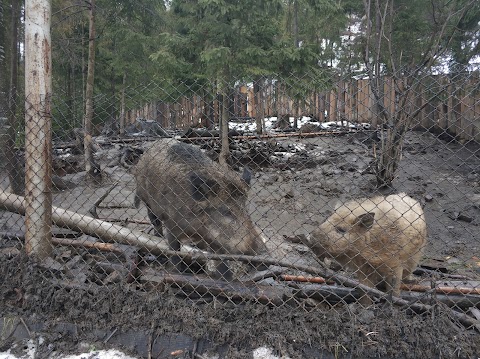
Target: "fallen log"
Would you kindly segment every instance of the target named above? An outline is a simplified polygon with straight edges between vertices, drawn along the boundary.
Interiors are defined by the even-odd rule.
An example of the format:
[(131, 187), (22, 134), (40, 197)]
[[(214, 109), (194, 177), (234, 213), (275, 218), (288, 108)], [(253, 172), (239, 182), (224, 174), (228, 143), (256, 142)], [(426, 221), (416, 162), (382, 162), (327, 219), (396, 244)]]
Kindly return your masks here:
[(284, 304), (284, 298), (287, 293), (284, 288), (281, 289), (270, 286), (266, 286), (255, 283), (251, 285), (247, 285), (241, 282), (228, 282), (221, 280), (217, 280), (187, 275), (160, 273), (146, 269), (139, 278), (140, 281), (151, 282), (159, 284), (163, 284), (174, 285), (180, 288), (184, 292), (192, 292), (198, 294), (209, 294), (225, 298), (229, 300), (250, 300), (257, 301), (264, 304), (273, 304), (277, 306)]
[[(322, 284), (311, 284), (303, 282), (293, 284), (293, 287), (299, 289), (298, 295), (301, 297), (312, 298), (319, 300), (324, 300), (332, 304), (340, 302), (350, 303), (358, 299), (358, 294), (353, 288), (349, 288)], [(480, 303), (480, 297), (471, 295), (447, 295), (434, 293), (418, 292), (402, 292), (401, 297), (405, 300), (411, 302), (419, 302), (427, 305), (433, 303), (442, 303), (451, 308), (459, 308), (463, 310), (472, 312)]]
[(456, 287), (446, 286), (442, 286), (430, 287), (422, 285), (418, 285), (402, 284), (401, 289), (407, 291), (422, 292), (426, 292), (432, 290), (437, 293), (443, 294), (472, 295), (480, 295), (480, 288)]
[[(168, 244), (164, 242), (157, 237), (149, 235), (137, 230), (134, 230), (107, 222), (74, 212), (63, 209), (58, 207), (52, 206), (52, 220), (55, 225), (72, 230), (79, 231), (86, 234), (97, 237), (107, 242), (111, 242), (132, 245), (145, 249), (155, 254), (176, 253), (170, 250)], [(25, 215), (24, 198), (4, 191), (0, 191), (0, 209), (3, 209)]]
[[(436, 294), (433, 290), (428, 292), (402, 292), (402, 298), (411, 302), (417, 302), (422, 303), (427, 305), (437, 303), (442, 303), (451, 308), (461, 309), (467, 312), (476, 307), (480, 306), (480, 297), (476, 295), (445, 294), (437, 293)], [(476, 327), (480, 329), (480, 320), (477, 319)]]
[[(312, 283), (325, 284), (328, 282), (324, 279), (326, 278), (318, 277), (311, 277), (299, 276), (283, 274), (280, 277), (281, 280), (286, 281), (305, 282)], [(329, 283), (330, 285), (334, 282), (330, 281)]]
[[(344, 131), (324, 131), (308, 133), (297, 133), (299, 132), (291, 133), (272, 134), (260, 135), (247, 135), (231, 136), (232, 139), (239, 140), (261, 140), (279, 138), (287, 138), (294, 137), (305, 138), (309, 138), (328, 135), (345, 135), (356, 131), (346, 130)], [(182, 137), (177, 139), (180, 141), (187, 142), (191, 142), (205, 140), (205, 141), (219, 139), (218, 137), (196, 137), (184, 138)]]
[[(418, 284), (407, 284), (401, 283), (401, 290), (405, 291), (422, 292), (428, 292), (432, 291), (436, 293), (443, 294), (453, 294), (476, 295), (480, 295), (480, 288), (471, 286), (472, 287), (448, 286), (435, 286), (435, 287)], [(280, 277), (281, 280), (286, 281), (303, 282), (323, 284), (327, 283), (327, 282), (325, 278), (319, 277), (309, 277), (290, 275), (283, 274)], [(330, 282), (327, 284), (331, 284), (333, 282)]]

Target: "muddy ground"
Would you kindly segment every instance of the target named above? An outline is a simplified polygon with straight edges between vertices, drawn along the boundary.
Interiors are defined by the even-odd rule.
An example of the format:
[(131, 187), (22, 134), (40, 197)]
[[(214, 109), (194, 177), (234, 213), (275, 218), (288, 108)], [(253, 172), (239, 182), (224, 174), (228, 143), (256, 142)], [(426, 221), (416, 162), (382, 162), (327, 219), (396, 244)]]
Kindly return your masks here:
[[(250, 301), (215, 299), (207, 295), (186, 296), (176, 287), (150, 284), (137, 277), (131, 284), (114, 276), (122, 271), (101, 272), (93, 263), (108, 260), (121, 262), (117, 257), (66, 247), (56, 247), (53, 266), (38, 265), (11, 248), (21, 249), (21, 241), (2, 239), (0, 260), (0, 314), (5, 320), (0, 332), (0, 351), (11, 346), (16, 339), (5, 323), (16, 323), (14, 328), (33, 327), (25, 336), (36, 336), (40, 332), (45, 340), (39, 344), (38, 357), (45, 357), (54, 352), (74, 352), (83, 350), (86, 342), (98, 348), (116, 346), (134, 355), (169, 358), (176, 347), (183, 345), (186, 349), (176, 357), (199, 357), (215, 352), (226, 358), (248, 358), (255, 347), (268, 346), (278, 355), (293, 358), (349, 357), (354, 358), (477, 358), (480, 354), (480, 335), (473, 329), (467, 330), (451, 316), (451, 310), (441, 303), (426, 313), (420, 314), (382, 302), (366, 309), (355, 303), (330, 305), (317, 299), (289, 300), (280, 305), (254, 303)], [(316, 260), (304, 246), (291, 241), (295, 236), (308, 233), (325, 219), (338, 201), (375, 194), (375, 178), (369, 166), (373, 157), (371, 132), (358, 132), (339, 136), (277, 139), (269, 145), (276, 150), (269, 165), (251, 166), (255, 172), (250, 198), (249, 208), (252, 218), (268, 239), (267, 245), (273, 258), (305, 265), (316, 266)], [(480, 148), (474, 143), (462, 144), (441, 139), (429, 133), (411, 132), (407, 137), (399, 170), (392, 192), (405, 192), (423, 203), (428, 225), (429, 243), (422, 263), (425, 267), (476, 280), (480, 279)], [(147, 216), (144, 207), (139, 210), (133, 207), (134, 180), (129, 171), (116, 163), (120, 144), (103, 145), (98, 158), (107, 176), (100, 186), (87, 185), (81, 172), (63, 177), (75, 184), (74, 188), (53, 193), (54, 205), (87, 215), (92, 205), (116, 180), (120, 182), (101, 204), (112, 207), (98, 209), (99, 217), (111, 220), (121, 220), (131, 228), (146, 229)], [(0, 211), (0, 231), (22, 232), (24, 228), (22, 216)], [(144, 256), (141, 269), (162, 269), (163, 259)], [(270, 279), (259, 283), (265, 285), (277, 285)], [(8, 185), (3, 172), (2, 189)]]

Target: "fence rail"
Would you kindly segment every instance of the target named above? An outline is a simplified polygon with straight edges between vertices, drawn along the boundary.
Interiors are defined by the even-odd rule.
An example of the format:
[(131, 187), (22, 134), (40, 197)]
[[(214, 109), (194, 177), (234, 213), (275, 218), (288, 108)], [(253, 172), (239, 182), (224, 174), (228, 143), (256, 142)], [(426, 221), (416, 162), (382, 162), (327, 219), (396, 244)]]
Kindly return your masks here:
[[(445, 132), (461, 140), (471, 140), (480, 141), (480, 91), (478, 74), (473, 74), (465, 81), (454, 81), (446, 75), (425, 77), (416, 94), (411, 112), (423, 107), (413, 122), (414, 127), (420, 127), (440, 133)], [(299, 103), (298, 116), (310, 116), (321, 121), (347, 121), (371, 124), (375, 126), (379, 124), (377, 105), (367, 79), (351, 79), (347, 81), (338, 81), (331, 90), (315, 92), (308, 96), (304, 96)], [(218, 123), (220, 102), (218, 98), (209, 101), (197, 95), (183, 97), (174, 102), (156, 101), (147, 103), (138, 108), (129, 110), (126, 115), (127, 123), (134, 123), (137, 118), (156, 120), (163, 127), (176, 127), (180, 128), (201, 125), (206, 126), (210, 123)], [(266, 117), (296, 116), (295, 100), (289, 95), (287, 86), (279, 81), (271, 82), (261, 88), (261, 99)], [(236, 87), (231, 93), (229, 110), (231, 118), (256, 118), (259, 114), (259, 96), (254, 92), (254, 88), (251, 84)], [(383, 77), (383, 104), (386, 109), (394, 110), (398, 96), (391, 77)]]

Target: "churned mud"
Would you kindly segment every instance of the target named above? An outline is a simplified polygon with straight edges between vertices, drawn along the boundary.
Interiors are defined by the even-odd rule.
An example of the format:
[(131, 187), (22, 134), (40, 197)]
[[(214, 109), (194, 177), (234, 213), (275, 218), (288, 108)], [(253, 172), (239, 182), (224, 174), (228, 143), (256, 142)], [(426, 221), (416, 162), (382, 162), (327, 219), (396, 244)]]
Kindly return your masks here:
[[(97, 349), (114, 345), (130, 354), (147, 356), (149, 342), (163, 341), (163, 348), (154, 345), (151, 353), (154, 357), (167, 358), (177, 349), (183, 349), (185, 353), (223, 353), (224, 358), (248, 358), (253, 349), (263, 346), (271, 347), (277, 355), (293, 358), (334, 357), (375, 358), (433, 358), (474, 357), (479, 353), (480, 337), (476, 331), (467, 331), (450, 317), (448, 310), (439, 305), (433, 312), (423, 315), (413, 314), (386, 304), (364, 309), (354, 305), (325, 309), (318, 308), (306, 311), (302, 308), (289, 305), (278, 307), (249, 303), (200, 303), (175, 297), (166, 293), (142, 292), (131, 286), (119, 285), (104, 287), (98, 290), (69, 289), (53, 285), (45, 279), (55, 276), (50, 270), (41, 270), (20, 254), (9, 260), (3, 259), (0, 267), (3, 284), (0, 288), (3, 320), (1, 348), (9, 347), (14, 339), (9, 337), (9, 325), (24, 326), (17, 318), (27, 321), (31, 335), (35, 336), (35, 324), (40, 322), (44, 325), (38, 331), (44, 338), (36, 352), (41, 357), (54, 350), (61, 353), (85, 350), (84, 343), (89, 343)], [(132, 331), (138, 334), (132, 338)], [(164, 349), (170, 345), (170, 351)]]
[[(220, 358), (250, 358), (253, 349), (264, 346), (280, 357), (302, 358), (477, 358), (480, 354), (480, 335), (474, 328), (467, 329), (452, 317), (451, 309), (436, 303), (430, 311), (420, 314), (382, 302), (366, 309), (355, 303), (331, 305), (293, 299), (278, 305), (183, 294), (181, 288), (148, 285), (139, 280), (128, 281), (114, 276), (122, 270), (103, 270), (98, 262), (121, 264), (124, 259), (80, 249), (56, 248), (54, 264), (35, 264), (22, 253), (22, 242), (13, 238), (0, 240), (0, 350), (8, 349), (21, 338), (37, 338), (37, 357), (47, 357), (55, 353), (75, 353), (90, 348), (116, 347), (134, 356), (161, 358), (207, 358), (216, 353)], [(268, 239), (267, 245), (274, 258), (315, 266), (315, 259), (305, 247), (288, 239), (308, 233), (329, 215), (337, 202), (375, 194), (375, 178), (370, 167), (373, 157), (371, 140), (360, 133), (341, 136), (300, 139), (280, 139), (276, 142), (287, 149), (284, 153), (273, 151), (274, 161), (251, 166), (255, 174), (249, 196), (249, 210), (252, 218)], [(428, 133), (415, 132), (407, 137), (397, 178), (394, 182), (394, 192), (405, 192), (423, 204), (428, 226), (428, 245), (422, 263), (425, 267), (478, 280), (480, 276), (480, 151), (478, 145), (443, 141)], [(146, 229), (146, 210), (133, 208), (133, 191), (135, 187), (131, 173), (119, 166), (106, 167), (115, 155), (113, 146), (110, 153), (107, 148), (100, 158), (108, 177), (103, 186), (92, 187), (84, 183), (80, 173), (65, 177), (76, 184), (76, 188), (54, 193), (55, 205), (86, 215), (96, 200), (118, 179), (119, 184), (104, 201), (105, 208), (98, 209), (100, 218), (121, 220), (134, 219), (138, 222), (128, 224), (130, 228)], [(0, 211), (0, 230), (21, 233), (24, 227), (22, 216)], [(145, 257), (142, 269), (160, 264)], [(26, 348), (18, 346), (19, 355)]]

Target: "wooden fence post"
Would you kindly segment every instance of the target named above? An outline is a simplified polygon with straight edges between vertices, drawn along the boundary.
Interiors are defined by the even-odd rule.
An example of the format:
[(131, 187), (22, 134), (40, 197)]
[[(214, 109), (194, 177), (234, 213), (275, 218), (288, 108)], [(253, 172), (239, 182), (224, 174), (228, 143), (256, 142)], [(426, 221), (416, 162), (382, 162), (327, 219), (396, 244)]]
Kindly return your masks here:
[(52, 149), (51, 118), (52, 69), (51, 62), (51, 38), (50, 34), (51, 14), (51, 5), (49, 0), (31, 0), (25, 3), (25, 116), (26, 126), (25, 153), (26, 167), (25, 186), (26, 230), (25, 237), (27, 253), (41, 259), (50, 256), (52, 251), (51, 240), (52, 210), (51, 179)]

